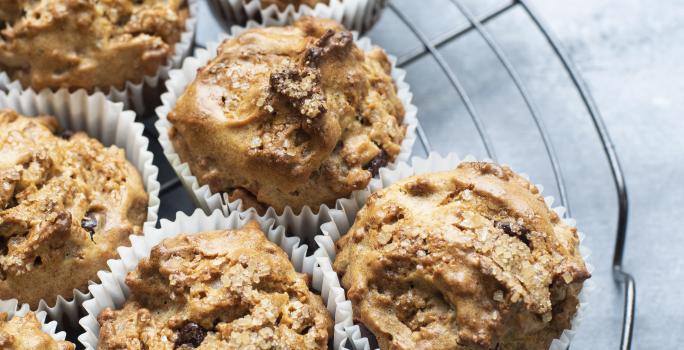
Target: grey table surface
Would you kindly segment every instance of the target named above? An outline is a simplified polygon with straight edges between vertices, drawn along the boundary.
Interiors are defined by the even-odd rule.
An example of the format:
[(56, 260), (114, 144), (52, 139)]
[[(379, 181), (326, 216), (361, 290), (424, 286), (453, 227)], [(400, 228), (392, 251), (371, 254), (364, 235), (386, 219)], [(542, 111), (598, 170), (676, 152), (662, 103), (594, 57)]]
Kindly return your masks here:
[[(679, 231), (683, 226), (684, 190), (681, 186), (684, 176), (684, 117), (682, 66), (684, 34), (684, 3), (680, 0), (598, 0), (548, 1), (534, 0), (534, 4), (578, 64), (600, 108), (624, 166), (631, 203), (629, 230), (625, 266), (637, 279), (637, 303), (635, 349), (681, 349), (684, 338), (683, 306), (680, 298), (684, 275), (684, 236)], [(559, 61), (534, 25), (521, 9), (513, 8), (485, 25), (508, 55), (534, 98), (556, 147), (566, 181), (572, 214), (587, 237), (585, 243), (592, 251), (594, 290), (572, 345), (573, 349), (615, 349), (619, 345), (623, 291), (611, 278), (611, 263), (617, 214), (616, 197), (607, 162), (589, 116)], [(439, 48), (464, 84), (482, 118), (493, 141), (499, 160), (529, 174), (535, 182), (545, 185), (545, 194), (557, 195), (553, 173), (539, 134), (524, 103), (504, 69), (476, 32), (469, 32)], [(405, 67), (418, 109), (418, 116), (435, 151), (485, 156), (484, 149), (463, 104), (431, 57), (424, 56)], [(408, 15), (432, 39), (468, 23), (448, 0), (393, 0), (394, 4)], [(385, 11), (380, 21), (369, 34), (373, 41), (395, 56), (401, 56), (420, 48), (420, 43), (392, 11)], [(189, 212), (193, 209), (182, 187), (162, 196), (161, 217), (172, 218), (177, 210)], [(200, 45), (215, 39), (220, 30), (203, 1), (197, 40)], [(508, 2), (497, 0), (464, 0), (475, 14), (483, 14)], [(161, 160), (160, 181), (173, 177), (173, 171)], [(414, 151), (417, 156), (425, 155), (419, 144)]]

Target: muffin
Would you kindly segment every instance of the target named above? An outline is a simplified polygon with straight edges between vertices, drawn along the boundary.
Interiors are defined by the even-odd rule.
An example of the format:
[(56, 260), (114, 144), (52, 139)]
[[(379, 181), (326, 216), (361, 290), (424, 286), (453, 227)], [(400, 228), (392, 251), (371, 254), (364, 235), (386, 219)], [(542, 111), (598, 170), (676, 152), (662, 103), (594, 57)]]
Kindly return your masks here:
[(55, 117), (25, 117), (12, 110), (0, 110), (0, 248), (0, 299), (18, 299), (20, 303), (28, 303), (34, 309), (42, 299), (52, 304), (59, 295), (69, 299), (74, 289), (85, 290), (89, 280), (97, 280), (96, 271), (106, 268), (106, 260), (116, 257), (116, 248), (128, 243), (128, 235), (141, 233), (141, 227), (147, 216), (148, 197), (138, 172), (125, 158), (123, 150), (116, 147), (106, 147), (85, 134), (62, 131)]
[(9, 320), (7, 313), (0, 313), (0, 348), (6, 350), (75, 350), (74, 344), (66, 341), (59, 341), (54, 339), (42, 330), (42, 325), (36, 317), (34, 313), (30, 312), (23, 316), (16, 316)]
[(307, 206), (317, 210), (321, 204), (332, 205), (336, 199), (349, 196), (352, 191), (364, 188), (380, 168), (395, 160), (399, 153), (407, 130), (403, 122), (405, 111), (391, 75), (391, 64), (383, 50), (378, 48), (365, 52), (355, 45), (352, 34), (333, 21), (306, 17), (290, 26), (248, 29), (221, 44), (215, 57), (198, 70), (196, 78), (187, 87), (168, 116), (171, 126), (167, 135), (182, 162), (187, 162), (192, 173), (201, 185), (208, 185), (212, 192), (228, 193), (230, 200), (242, 199), (247, 206), (262, 210), (270, 206), (280, 213), (287, 205), (298, 211)]
[(155, 75), (160, 67), (165, 65), (174, 52), (174, 45), (178, 43), (185, 28), (185, 21), (189, 13), (185, 0), (110, 0), (106, 1), (86, 0), (17, 0), (0, 2), (0, 21), (4, 28), (0, 33), (0, 68), (13, 80), (18, 80), (24, 88), (30, 87), (37, 91), (46, 88), (54, 89), (65, 88), (72, 90), (83, 88), (90, 92), (99, 89), (107, 92), (112, 87), (121, 90), (127, 82), (140, 83), (145, 76)]
[(549, 209), (536, 187), (507, 168), (489, 163), (462, 163), (455, 170), (415, 176), (398, 182), (371, 195), (348, 233), (337, 242), (337, 254), (334, 264), (353, 307), (354, 318), (364, 324), (376, 337), (381, 349), (548, 349), (552, 341), (571, 326), (571, 321), (578, 308), (580, 290), (590, 275), (580, 254), (576, 229), (564, 223), (555, 212)]
[(131, 294), (121, 310), (104, 309), (97, 319), (100, 325), (98, 349), (239, 349), (243, 348), (286, 349), (326, 349), (332, 329), (332, 321), (320, 298), (309, 290), (306, 274), (297, 273), (285, 252), (267, 239), (256, 222), (252, 221), (239, 230), (209, 231), (167, 238), (153, 248), (149, 256), (140, 261), (136, 270), (131, 271), (126, 278)]

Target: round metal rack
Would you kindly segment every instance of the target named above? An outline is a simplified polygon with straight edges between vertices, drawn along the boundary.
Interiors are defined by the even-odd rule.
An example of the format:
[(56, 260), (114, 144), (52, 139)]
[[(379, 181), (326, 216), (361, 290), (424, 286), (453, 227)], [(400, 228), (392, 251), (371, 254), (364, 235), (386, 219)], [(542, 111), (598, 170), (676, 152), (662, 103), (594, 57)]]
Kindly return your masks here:
[[(432, 58), (457, 94), (477, 133), (487, 156), (494, 160), (499, 159), (486, 123), (465, 86), (463, 77), (456, 73), (449, 59), (440, 50), (460, 38), (474, 33), (480, 37), (505, 71), (508, 78), (513, 84), (541, 138), (545, 155), (549, 162), (561, 204), (567, 209), (567, 216), (571, 213), (563, 170), (552, 139), (532, 90), (521, 76), (510, 55), (502, 46), (486, 24), (512, 11), (521, 11), (536, 28), (537, 32), (542, 35), (555, 56), (555, 60), (561, 64), (579, 97), (603, 148), (617, 196), (618, 210), (612, 265), (613, 280), (621, 286), (624, 293), (624, 304), (620, 350), (630, 349), (634, 322), (636, 284), (634, 278), (622, 267), (627, 231), (628, 203), (627, 189), (618, 157), (598, 108), (577, 68), (565, 50), (546, 24), (527, 0), (506, 1), (486, 11), (473, 11), (472, 1), (462, 0), (439, 0), (442, 5), (450, 4), (466, 20), (464, 25), (436, 36), (428, 36), (414, 20), (412, 15), (396, 3), (388, 2), (388, 9), (419, 42), (420, 46), (398, 55), (397, 66), (406, 67), (428, 56)], [(145, 118), (146, 133), (152, 141), (150, 146), (155, 154), (160, 170), (162, 206), (161, 216), (169, 217), (178, 209), (190, 210), (181, 203), (190, 203), (189, 199), (180, 198), (184, 190), (166, 161), (157, 140), (158, 134), (153, 125), (156, 117)], [(418, 132), (423, 152), (430, 153), (433, 148), (425, 130), (419, 125)], [(418, 117), (421, 123), (425, 122), (419, 106)], [(412, 86), (413, 91), (421, 87)], [(198, 46), (204, 45), (200, 39)], [(416, 0), (405, 0), (404, 3)], [(407, 38), (396, 38), (401, 41)]]

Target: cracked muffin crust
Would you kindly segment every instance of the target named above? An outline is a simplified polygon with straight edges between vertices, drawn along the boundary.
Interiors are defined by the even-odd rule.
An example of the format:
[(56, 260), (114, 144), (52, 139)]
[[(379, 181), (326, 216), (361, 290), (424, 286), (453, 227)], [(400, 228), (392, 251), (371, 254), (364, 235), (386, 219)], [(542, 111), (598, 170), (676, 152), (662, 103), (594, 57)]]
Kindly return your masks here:
[(124, 151), (116, 147), (106, 147), (83, 133), (62, 132), (55, 117), (25, 117), (12, 110), (0, 110), (0, 299), (17, 298), (20, 303), (29, 303), (34, 309), (42, 298), (51, 305), (59, 295), (69, 299), (74, 289), (85, 290), (89, 280), (97, 280), (96, 272), (106, 267), (106, 260), (116, 257), (116, 248), (128, 243), (128, 235), (141, 233), (141, 226), (147, 217), (148, 197), (138, 172), (125, 158)]
[(330, 2), (327, 0), (260, 0), (261, 6), (262, 8), (266, 8), (272, 5), (276, 5), (281, 11), (286, 9), (288, 5), (293, 5), (296, 11), (302, 5), (306, 5), (310, 7), (310, 8), (314, 8), (318, 3), (326, 4), (326, 5)]
[(507, 168), (489, 163), (463, 163), (452, 171), (415, 176), (398, 182), (371, 195), (349, 232), (336, 243), (338, 252), (334, 265), (353, 305), (354, 318), (369, 328), (377, 338), (381, 349), (516, 349), (547, 350), (554, 339), (571, 326), (571, 321), (577, 310), (583, 282), (590, 277), (579, 251), (579, 239), (575, 228), (563, 223), (557, 214), (548, 208), (536, 187)]
[(126, 281), (132, 293), (121, 310), (106, 309), (99, 314), (100, 332), (98, 349), (251, 349), (326, 349), (332, 329), (332, 320), (320, 297), (309, 290), (307, 275), (296, 272), (286, 253), (279, 247), (267, 239), (256, 222), (252, 221), (240, 229), (203, 232), (189, 235), (182, 235), (166, 239), (152, 249), (150, 256), (141, 260), (136, 270), (129, 272)]
[(74, 90), (82, 88), (91, 92), (97, 88), (108, 92), (111, 86), (121, 90), (127, 81), (138, 83), (142, 81), (144, 76), (156, 74), (159, 67), (165, 64), (173, 54), (175, 45), (180, 39), (189, 12), (184, 0), (14, 0), (0, 2), (0, 23), (4, 29), (0, 30), (0, 68), (8, 74), (11, 79), (20, 81), (23, 87), (37, 90), (67, 88)]
[(397, 158), (407, 127), (402, 125), (405, 112), (391, 76), (391, 64), (383, 50), (378, 48), (365, 53), (354, 44), (352, 34), (333, 21), (304, 17), (292, 26), (249, 29), (222, 43), (215, 58), (198, 70), (197, 77), (186, 89), (168, 116), (170, 123), (169, 137), (183, 162), (187, 162), (200, 184), (209, 186), (213, 192), (228, 193), (231, 200), (241, 198), (246, 205), (261, 210), (271, 205), (280, 213), (288, 204), (296, 211), (307, 205), (316, 212), (321, 204), (332, 205), (336, 199), (348, 196), (352, 191), (364, 188), (378, 169)]
[(32, 311), (23, 316), (14, 316), (11, 320), (7, 320), (8, 316), (6, 313), (0, 313), (0, 348), (4, 350), (75, 350), (75, 345), (66, 341), (58, 341), (54, 339), (48, 334), (43, 331), (41, 324)]

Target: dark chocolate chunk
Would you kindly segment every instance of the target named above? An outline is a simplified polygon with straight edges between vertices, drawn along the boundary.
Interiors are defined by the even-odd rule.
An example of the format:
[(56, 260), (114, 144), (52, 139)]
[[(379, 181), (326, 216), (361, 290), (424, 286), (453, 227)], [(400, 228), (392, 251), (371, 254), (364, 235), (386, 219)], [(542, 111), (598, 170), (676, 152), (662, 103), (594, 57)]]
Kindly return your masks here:
[(81, 223), (81, 227), (85, 229), (90, 235), (91, 240), (94, 242), (93, 236), (94, 236), (98, 223), (97, 218), (91, 213), (89, 213), (82, 219)]
[(515, 224), (515, 228), (511, 223), (504, 222), (494, 221), (494, 226), (503, 230), (504, 233), (512, 237), (518, 238), (520, 240), (526, 245), (530, 248), (530, 243), (529, 239), (527, 235), (530, 231), (526, 228), (524, 226)]
[(195, 323), (191, 322), (186, 324), (179, 330), (177, 334), (177, 338), (175, 342), (175, 347), (177, 348), (184, 345), (190, 346), (195, 348), (200, 346), (207, 334), (207, 330)]
[(1, 237), (0, 235), (0, 255), (6, 255), (8, 252), (8, 239), (5, 237)]
[(388, 156), (385, 151), (381, 149), (380, 153), (362, 168), (369, 171), (370, 171), (373, 177), (376, 177), (379, 173), (380, 168), (385, 167), (388, 163)]
[(351, 49), (353, 41), (353, 37), (351, 33), (345, 31), (339, 32), (329, 29), (321, 37), (314, 46), (308, 48), (305, 53), (305, 64), (311, 67), (315, 67), (319, 65), (321, 58), (332, 53), (333, 54), (338, 53), (342, 55), (348, 53)]
[(62, 139), (68, 140), (75, 134), (71, 131), (69, 130), (64, 130), (60, 135)]

